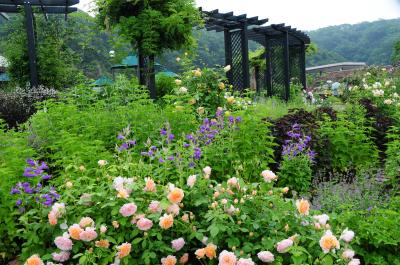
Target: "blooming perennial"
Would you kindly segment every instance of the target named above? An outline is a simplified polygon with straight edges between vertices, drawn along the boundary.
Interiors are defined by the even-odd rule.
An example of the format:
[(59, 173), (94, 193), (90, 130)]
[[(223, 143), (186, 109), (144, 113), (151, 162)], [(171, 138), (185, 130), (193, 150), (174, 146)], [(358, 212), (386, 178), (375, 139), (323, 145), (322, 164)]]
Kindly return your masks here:
[(331, 251), (335, 251), (335, 249), (340, 249), (340, 244), (336, 237), (334, 236), (330, 230), (327, 230), (324, 235), (325, 236), (322, 236), (319, 243), (320, 243), (320, 247), (321, 247), (324, 253), (328, 253)]

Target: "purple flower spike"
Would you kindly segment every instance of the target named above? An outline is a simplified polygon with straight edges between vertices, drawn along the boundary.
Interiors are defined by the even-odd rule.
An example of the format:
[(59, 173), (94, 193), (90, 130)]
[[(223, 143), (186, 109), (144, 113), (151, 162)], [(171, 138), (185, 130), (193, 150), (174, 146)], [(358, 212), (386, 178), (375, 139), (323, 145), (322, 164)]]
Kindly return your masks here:
[(118, 140), (124, 140), (125, 138), (125, 136), (124, 136), (120, 133), (117, 137)]
[(166, 161), (162, 158), (159, 158), (159, 163), (164, 163)]
[(22, 200), (20, 199), (19, 198), (16, 202), (16, 206), (20, 206), (22, 204)]
[(128, 143), (130, 145), (136, 145), (137, 144), (136, 140), (129, 140)]
[(33, 168), (25, 168), (23, 175), (23, 176), (28, 177), (30, 178), (38, 176), (37, 175), (37, 174)]
[(183, 147), (186, 148), (190, 147), (190, 144), (185, 143), (184, 142)]
[(160, 135), (167, 135), (167, 133), (166, 128), (165, 130), (164, 128), (160, 130)]
[(36, 162), (32, 159), (28, 159), (27, 158), (26, 163), (33, 167), (34, 166), (36, 166)]
[(174, 156), (170, 156), (167, 158), (169, 161), (172, 161), (176, 158)]
[(21, 192), (18, 188), (14, 187), (12, 188), (11, 189), (10, 194), (20, 194)]
[(43, 180), (47, 180), (51, 179), (51, 175), (43, 175), (42, 178)]
[(175, 138), (174, 134), (169, 134), (168, 136), (168, 140), (171, 141)]

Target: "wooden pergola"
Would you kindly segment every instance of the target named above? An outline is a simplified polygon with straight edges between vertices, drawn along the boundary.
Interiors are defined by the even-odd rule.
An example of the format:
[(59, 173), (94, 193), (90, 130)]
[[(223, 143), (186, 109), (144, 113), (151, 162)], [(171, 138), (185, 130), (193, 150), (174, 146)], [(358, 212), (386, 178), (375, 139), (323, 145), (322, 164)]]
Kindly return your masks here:
[(225, 65), (231, 65), (231, 70), (226, 74), (229, 81), (236, 89), (241, 91), (246, 88), (250, 87), (249, 61), (248, 50), (248, 41), (252, 40), (262, 45), (265, 49), (264, 57), (266, 61), (266, 70), (255, 69), (256, 76), (257, 92), (266, 87), (268, 96), (278, 96), (286, 100), (290, 98), (290, 84), (292, 79), (296, 77), (305, 89), (306, 85), (305, 58), (306, 47), (310, 42), (310, 38), (304, 33), (283, 24), (278, 24), (263, 26), (269, 19), (260, 19), (257, 17), (252, 17), (248, 18), (246, 14), (240, 15), (234, 15), (233, 12), (222, 13), (218, 10), (208, 11), (203, 11), (200, 7), (200, 10), (205, 21), (205, 26), (207, 30), (214, 30), (218, 32), (224, 32), (225, 48)]
[[(79, 0), (0, 0), (0, 14), (5, 13), (20, 13), (23, 9), (25, 13), (26, 28), (28, 43), (29, 64), (30, 70), (30, 83), (31, 87), (36, 87), (40, 84), (38, 82), (37, 63), (36, 54), (35, 39), (36, 41), (35, 34), (34, 20), (35, 18), (34, 13), (42, 13), (47, 21), (48, 17), (48, 14), (64, 14), (67, 20), (67, 14), (77, 11), (77, 7), (70, 7), (79, 3)], [(5, 18), (8, 16), (1, 15)]]

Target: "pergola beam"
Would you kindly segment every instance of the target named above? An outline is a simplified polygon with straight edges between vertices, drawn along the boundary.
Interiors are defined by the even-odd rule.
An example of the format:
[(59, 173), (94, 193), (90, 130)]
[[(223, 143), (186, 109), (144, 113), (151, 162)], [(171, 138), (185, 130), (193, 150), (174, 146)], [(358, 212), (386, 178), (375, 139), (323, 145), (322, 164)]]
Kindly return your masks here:
[[(65, 12), (70, 13), (78, 11), (76, 7), (68, 7), (66, 8), (62, 6), (48, 6), (50, 7), (44, 6), (42, 12), (49, 14), (64, 14)], [(1, 5), (0, 3), (0, 12), (9, 13), (19, 13), (20, 11), (19, 7), (15, 6), (7, 5)], [(33, 8), (32, 11), (33, 13), (37, 13)]]
[[(66, 1), (64, 0), (29, 0), (29, 4), (32, 6), (42, 6), (40, 5), (47, 6), (65, 6)], [(0, 4), (9, 5), (23, 5), (28, 1), (24, 0), (0, 0)], [(72, 6), (78, 4), (79, 2), (79, 0), (68, 0), (68, 6)]]

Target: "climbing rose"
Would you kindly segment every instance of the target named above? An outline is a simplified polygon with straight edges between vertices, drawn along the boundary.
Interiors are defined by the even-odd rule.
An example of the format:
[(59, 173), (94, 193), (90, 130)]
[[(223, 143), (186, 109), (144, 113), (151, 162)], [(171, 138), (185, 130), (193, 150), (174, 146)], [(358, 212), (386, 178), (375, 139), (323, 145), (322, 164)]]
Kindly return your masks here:
[(63, 251), (68, 251), (72, 249), (72, 247), (73, 243), (72, 243), (71, 239), (61, 236), (59, 236), (55, 238), (54, 242), (57, 247), (58, 248)]
[(207, 176), (209, 177), (211, 174), (212, 170), (210, 166), (205, 166), (207, 167), (203, 168), (203, 173)]
[(25, 264), (26, 265), (44, 265), (43, 261), (42, 261), (38, 255), (33, 255), (29, 258), (28, 258)]
[(189, 254), (187, 253), (186, 253), (183, 255), (182, 256), (179, 260), (179, 263), (182, 264), (186, 264), (188, 262), (189, 258)]
[(359, 259), (353, 259), (347, 264), (350, 265), (360, 265), (361, 264)]
[(298, 210), (298, 212), (302, 215), (307, 215), (309, 214), (310, 204), (307, 200), (301, 199), (302, 200), (297, 200), (296, 202), (296, 206)]
[(69, 233), (71, 238), (76, 240), (80, 240), (80, 233), (84, 231), (83, 230), (78, 224), (73, 224), (75, 225), (70, 226), (68, 230)]
[(285, 253), (289, 247), (291, 247), (293, 245), (293, 241), (290, 239), (286, 239), (284, 240), (283, 240), (279, 242), (278, 241), (277, 247), (277, 251), (280, 253)]
[(101, 240), (95, 242), (95, 244), (96, 247), (104, 248), (108, 248), (110, 245), (108, 240), (104, 239)]
[(188, 177), (187, 182), (187, 186), (190, 186), (188, 187), (193, 188), (193, 186), (194, 186), (197, 179), (197, 176), (196, 175), (192, 175)]
[(185, 240), (183, 238), (179, 238), (177, 239), (176, 239), (172, 241), (171, 240), (171, 244), (172, 248), (176, 250), (177, 251), (181, 250), (184, 246), (185, 244)]
[(177, 216), (179, 214), (180, 210), (179, 206), (177, 204), (173, 204), (169, 206), (166, 210), (167, 213), (172, 214), (175, 216)]
[(124, 243), (119, 246), (117, 246), (117, 251), (118, 249), (117, 256), (117, 257), (121, 259), (122, 258), (123, 258), (129, 255), (131, 251), (131, 244), (129, 243)]
[(205, 249), (203, 248), (199, 249), (198, 248), (195, 252), (195, 254), (199, 260), (200, 259), (203, 258), (205, 255)]
[(151, 229), (152, 225), (153, 227), (153, 223), (150, 219), (144, 218), (140, 218), (137, 222), (136, 224), (139, 230), (143, 231), (147, 231), (147, 230)]
[(176, 204), (181, 202), (184, 196), (184, 194), (183, 190), (178, 188), (174, 188), (168, 195), (168, 200), (172, 203)]
[(240, 258), (236, 264), (237, 265), (254, 265), (254, 263), (251, 258), (246, 259), (242, 258)]
[(261, 176), (263, 177), (265, 182), (270, 183), (275, 180), (277, 179), (277, 177), (272, 171), (268, 170), (265, 170), (261, 172)]
[(92, 218), (88, 217), (83, 217), (80, 221), (79, 225), (83, 228), (87, 227), (88, 226), (94, 227), (92, 226), (94, 226), (94, 222)]
[(119, 211), (122, 216), (127, 217), (131, 216), (136, 213), (137, 209), (137, 205), (136, 207), (135, 203), (127, 203), (122, 206)]
[(94, 228), (90, 227), (86, 227), (85, 231), (83, 231), (79, 234), (80, 240), (88, 242), (94, 240), (96, 237), (97, 239), (97, 233)]
[(173, 220), (173, 215), (169, 214), (171, 215), (164, 214), (164, 216), (160, 217), (159, 221), (159, 225), (161, 228), (166, 230), (167, 229), (171, 228), (173, 226), (174, 218)]
[(98, 163), (99, 166), (102, 167), (106, 165), (107, 163), (107, 161), (105, 160), (99, 160)]
[(343, 232), (341, 236), (340, 235), (340, 239), (346, 242), (347, 243), (348, 243), (354, 238), (355, 234), (353, 231), (349, 230), (348, 229), (347, 227)]
[(342, 258), (347, 261), (348, 261), (352, 260), (355, 254), (355, 252), (353, 250), (347, 249), (345, 250), (344, 250), (342, 254)]
[(233, 178), (228, 179), (227, 184), (230, 186), (234, 187), (238, 187), (238, 179), (235, 177), (231, 177)]
[(265, 263), (272, 263), (274, 260), (274, 255), (269, 251), (262, 251), (257, 254), (257, 255), (260, 260)]
[(52, 257), (54, 261), (61, 262), (65, 262), (69, 259), (70, 255), (70, 252), (62, 251), (59, 253), (52, 253)]
[(219, 265), (236, 265), (237, 259), (237, 258), (233, 252), (229, 252), (225, 250), (224, 250), (220, 253), (219, 258)]
[(205, 254), (211, 261), (213, 259), (216, 258), (216, 252), (217, 246), (211, 243), (209, 244), (204, 248)]
[(340, 249), (340, 244), (336, 237), (334, 236), (330, 230), (327, 230), (324, 235), (325, 236), (322, 236), (319, 242), (322, 249), (324, 253), (327, 253), (332, 250), (339, 249)]
[(329, 219), (329, 216), (325, 214), (321, 214), (323, 215), (317, 215), (312, 217), (317, 220), (319, 224), (323, 225), (327, 225), (326, 224)]
[(146, 185), (145, 186), (144, 191), (151, 192), (155, 192), (156, 190), (156, 186), (154, 181), (150, 178), (145, 178)]
[(231, 70), (231, 65), (228, 65), (224, 67), (224, 71), (225, 73)]
[(162, 209), (159, 201), (151, 201), (150, 205), (149, 203), (149, 208), (150, 212), (155, 213), (161, 213)]
[(107, 226), (103, 225), (101, 225), (100, 230), (100, 231), (102, 234), (106, 233), (107, 229)]
[(162, 258), (161, 261), (162, 265), (175, 265), (177, 262), (177, 260), (175, 256), (169, 255), (165, 258)]

